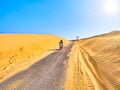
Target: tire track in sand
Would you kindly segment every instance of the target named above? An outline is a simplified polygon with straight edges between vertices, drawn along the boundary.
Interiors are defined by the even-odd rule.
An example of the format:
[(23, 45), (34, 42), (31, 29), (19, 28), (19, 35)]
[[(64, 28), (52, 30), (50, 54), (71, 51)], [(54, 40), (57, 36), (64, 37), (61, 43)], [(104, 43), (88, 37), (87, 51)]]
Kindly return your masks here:
[[(108, 80), (105, 79), (103, 75), (101, 75), (101, 73), (95, 61), (94, 60), (86, 50), (82, 47), (78, 45), (75, 45), (72, 49), (72, 50), (69, 62), (68, 61), (67, 77), (65, 85), (65, 89), (68, 90), (114, 90), (114, 89), (111, 84), (110, 84)], [(107, 83), (107, 87), (103, 84), (106, 83)]]

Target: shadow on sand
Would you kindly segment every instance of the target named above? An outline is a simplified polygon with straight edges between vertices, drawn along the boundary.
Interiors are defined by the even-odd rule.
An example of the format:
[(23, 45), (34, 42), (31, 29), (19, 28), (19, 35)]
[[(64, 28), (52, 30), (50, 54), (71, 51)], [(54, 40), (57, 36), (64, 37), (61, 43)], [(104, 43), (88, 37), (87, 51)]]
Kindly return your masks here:
[(62, 49), (46, 49), (49, 51), (60, 50)]

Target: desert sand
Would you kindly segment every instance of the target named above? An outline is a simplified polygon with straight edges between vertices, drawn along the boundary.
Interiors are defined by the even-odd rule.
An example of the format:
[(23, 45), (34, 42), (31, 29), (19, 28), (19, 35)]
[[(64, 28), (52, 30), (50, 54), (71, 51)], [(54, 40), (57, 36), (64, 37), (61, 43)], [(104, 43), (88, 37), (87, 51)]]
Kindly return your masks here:
[[(49, 58), (49, 64), (46, 59), (40, 59), (45, 56), (49, 57), (48, 54), (58, 49), (58, 43), (61, 38), (57, 36), (49, 35), (0, 35), (1, 39), (0, 44), (1, 42), (0, 53), (0, 71), (1, 81), (7, 80), (1, 84), (0, 84), (3, 88), (7, 88), (5, 90), (9, 89), (9, 87), (16, 88), (21, 88), (24, 84), (24, 77), (26, 77), (26, 82), (27, 80), (29, 84), (27, 84), (26, 90), (32, 90), (30, 87), (31, 83), (36, 86), (35, 82), (39, 88), (31, 87), (37, 89), (42, 87), (44, 89), (42, 90), (63, 90), (63, 88), (59, 88), (55, 89), (54, 88), (49, 88), (49, 86), (46, 86), (49, 82), (48, 80), (52, 80), (50, 81), (50, 87), (54, 84), (54, 85), (58, 84), (59, 80), (56, 79), (63, 77), (60, 74), (60, 72), (65, 72), (63, 73), (67, 75), (62, 78), (66, 78), (64, 83), (65, 84), (64, 86), (65, 90), (120, 90), (120, 58), (119, 60), (120, 54), (120, 31), (114, 31), (109, 33), (108, 33), (91, 37), (83, 39), (76, 41), (74, 45), (71, 50), (72, 51), (68, 53), (68, 51), (70, 51), (70, 47), (68, 48), (64, 47), (64, 49), (58, 51), (50, 55), (51, 58)], [(27, 67), (28, 69), (22, 73), (9, 78), (8, 77), (21, 70), (25, 70), (23, 69)], [(40, 68), (40, 70), (44, 73), (38, 73), (30, 72), (28, 71), (34, 70), (28, 67), (33, 64), (32, 68), (33, 67), (35, 72), (38, 72)], [(63, 63), (65, 63), (65, 67), (67, 67), (67, 70), (63, 69)], [(46, 70), (43, 69), (41, 70), (39, 65), (41, 65), (41, 67), (47, 68)], [(70, 43), (69, 42), (63, 39), (65, 43), (66, 44)], [(36, 76), (36, 79), (33, 79), (31, 75)], [(46, 66), (42, 64), (42, 62), (47, 62), (46, 63)], [(43, 61), (41, 62), (35, 63), (35, 62), (41, 60)], [(20, 82), (20, 84), (15, 82), (14, 81), (14, 80)], [(55, 83), (51, 81), (53, 80), (57, 80)], [(30, 83), (29, 82), (31, 79), (34, 81)], [(65, 60), (64, 56), (65, 57), (70, 60)], [(45, 86), (44, 88), (43, 86), (39, 87), (40, 85), (45, 85)], [(19, 78), (20, 77), (23, 79), (19, 80)], [(16, 87), (16, 85), (20, 86), (21, 87)], [(50, 63), (52, 63), (53, 64), (49, 66)], [(26, 73), (23, 78), (24, 73)], [(46, 71), (48, 70), (48, 74)], [(48, 69), (50, 66), (51, 68)], [(41, 76), (42, 74), (42, 77), (38, 77)], [(51, 43), (53, 44), (48, 44)], [(31, 74), (26, 74), (29, 73)], [(12, 82), (14, 83), (9, 83)]]
[(70, 43), (60, 50), (56, 50), (56, 51), (50, 54), (44, 58), (38, 61), (32, 65), (28, 68), (23, 71), (20, 72), (4, 81), (5, 82), (0, 83), (0, 90), (64, 90), (64, 85), (66, 70), (66, 64), (68, 63), (64, 63), (68, 60), (69, 57), (67, 55), (70, 51), (74, 43)]
[(84, 39), (82, 39), (76, 42), (76, 43), (73, 47), (71, 52), (69, 56), (70, 56), (70, 60), (68, 61), (67, 76), (65, 84), (65, 90), (120, 90), (120, 31), (115, 31), (105, 34), (99, 35), (92, 37)]
[(31, 65), (54, 51), (59, 48), (58, 42), (62, 39), (64, 41), (64, 45), (68, 44), (69, 42), (58, 36), (52, 35), (48, 35), (32, 34), (0, 34), (0, 82), (1, 82), (15, 74), (27, 68)]

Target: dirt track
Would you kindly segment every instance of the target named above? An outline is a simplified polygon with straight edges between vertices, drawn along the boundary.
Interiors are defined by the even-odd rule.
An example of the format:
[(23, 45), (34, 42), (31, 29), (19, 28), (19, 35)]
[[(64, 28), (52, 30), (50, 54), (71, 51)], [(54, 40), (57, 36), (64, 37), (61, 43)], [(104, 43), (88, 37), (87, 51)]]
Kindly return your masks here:
[(78, 45), (74, 45), (72, 49), (71, 55), (69, 56), (71, 56), (69, 62), (67, 72), (67, 80), (65, 84), (65, 90), (118, 90), (120, 89), (115, 89), (112, 84), (113, 83), (112, 81), (111, 83), (112, 77), (111, 80), (107, 79), (111, 77), (108, 74), (107, 78), (105, 77), (107, 73), (108, 72), (103, 72), (100, 67), (98, 67), (98, 65), (92, 56), (91, 57), (92, 52), (89, 51)]
[(69, 58), (67, 55), (70, 51), (73, 44), (72, 42), (71, 44), (70, 44), (62, 49), (63, 50), (57, 50), (53, 53), (44, 58), (31, 66), (31, 67), (26, 70), (19, 73), (8, 79), (2, 83), (0, 85), (0, 90), (63, 90), (64, 86), (65, 74), (66, 70), (64, 62)]

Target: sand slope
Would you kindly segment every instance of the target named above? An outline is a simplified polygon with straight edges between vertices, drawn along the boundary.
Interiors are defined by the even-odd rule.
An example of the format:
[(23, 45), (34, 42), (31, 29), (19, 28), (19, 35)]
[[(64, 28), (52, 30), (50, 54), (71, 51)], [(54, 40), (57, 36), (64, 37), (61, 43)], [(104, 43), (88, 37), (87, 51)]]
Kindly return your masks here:
[(120, 52), (120, 33), (119, 31), (115, 31), (110, 33), (96, 36), (80, 40), (81, 41), (76, 42), (76, 44), (73, 48), (71, 54), (70, 52), (70, 57), (71, 57), (68, 64), (69, 66), (68, 65), (67, 79), (65, 85), (66, 90), (120, 90), (120, 58), (119, 60), (120, 55), (119, 50)]
[(58, 36), (51, 35), (47, 35), (31, 34), (1, 34), (0, 37), (0, 81), (2, 81), (12, 74), (12, 73), (16, 73), (17, 71), (22, 70), (22, 69), (27, 67), (35, 62), (41, 58), (54, 51), (54, 49), (58, 49), (59, 48), (58, 46), (58, 42), (62, 39), (64, 41), (64, 45), (68, 44), (68, 41)]
[(38, 61), (34, 64), (30, 66), (30, 67), (23, 71), (18, 73), (12, 77), (6, 80), (2, 83), (0, 83), (0, 90), (64, 90), (63, 87), (64, 89), (64, 84), (63, 82), (65, 81), (66, 63), (65, 63), (68, 59), (69, 57), (67, 55), (70, 51), (72, 47), (73, 43), (71, 43), (67, 45), (62, 49), (61, 50), (57, 50), (54, 52), (50, 54), (41, 60)]

